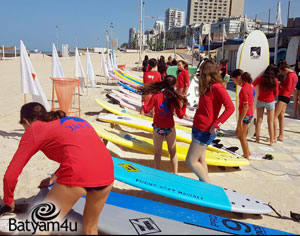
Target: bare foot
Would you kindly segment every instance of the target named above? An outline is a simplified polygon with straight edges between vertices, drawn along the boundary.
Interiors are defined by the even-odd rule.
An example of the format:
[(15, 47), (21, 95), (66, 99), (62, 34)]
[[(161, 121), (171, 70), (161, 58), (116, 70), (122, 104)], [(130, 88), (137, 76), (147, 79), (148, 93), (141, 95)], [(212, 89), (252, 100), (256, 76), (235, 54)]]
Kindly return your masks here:
[(277, 139), (277, 141), (283, 141), (283, 137), (282, 136), (278, 136)]
[(255, 142), (258, 143), (261, 141), (258, 139), (256, 139)]

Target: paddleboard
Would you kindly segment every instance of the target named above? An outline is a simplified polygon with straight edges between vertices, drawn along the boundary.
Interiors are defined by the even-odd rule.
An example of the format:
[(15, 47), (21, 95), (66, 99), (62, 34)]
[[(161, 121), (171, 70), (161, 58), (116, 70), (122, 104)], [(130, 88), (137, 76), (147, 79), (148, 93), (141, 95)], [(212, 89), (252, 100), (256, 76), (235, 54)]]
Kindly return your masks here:
[(267, 204), (260, 200), (243, 194), (236, 191), (210, 184), (204, 182), (152, 168), (118, 158), (113, 157), (115, 175), (115, 179), (138, 188), (167, 197), (194, 204), (226, 211), (250, 214), (267, 214), (272, 212), (272, 210)]
[[(154, 154), (154, 148), (153, 139), (147, 138), (127, 132), (111, 128), (103, 125), (98, 122), (89, 122), (93, 127), (99, 136), (104, 139), (114, 143), (131, 149), (149, 154)], [(249, 165), (249, 161), (242, 157), (236, 156), (231, 154), (214, 152), (215, 151), (206, 150), (206, 161), (208, 165), (233, 167)], [(179, 160), (185, 160), (188, 152), (189, 146), (186, 146), (177, 144), (176, 146), (177, 156)], [(166, 142), (164, 140), (162, 150), (162, 156), (169, 157), (168, 147)]]
[[(152, 121), (146, 120), (141, 119), (136, 117), (131, 117), (119, 115), (111, 114), (99, 114), (98, 119), (101, 121), (127, 126), (132, 128), (139, 129), (144, 131), (153, 133)], [(176, 140), (182, 142), (189, 144), (191, 144), (192, 140), (191, 139), (191, 132), (187, 132), (176, 128)], [(222, 149), (214, 147), (210, 145), (206, 148), (211, 151), (230, 154), (234, 154)]]
[[(128, 117), (134, 117), (146, 120), (153, 121), (153, 118), (145, 115), (142, 115), (138, 112), (131, 110), (122, 109), (120, 106), (115, 105), (111, 104), (104, 100), (99, 98), (95, 98), (96, 103), (104, 109), (108, 111), (117, 115), (122, 115)], [(178, 129), (191, 133), (191, 128), (175, 124), (175, 128)]]
[[(245, 41), (240, 53), (239, 68), (246, 72), (250, 73), (254, 80), (263, 73), (270, 63), (270, 56), (268, 39), (262, 31), (256, 30), (249, 34)], [(256, 112), (256, 103), (259, 92), (258, 86), (255, 86), (255, 96), (253, 108), (254, 116), (251, 122), (248, 126), (248, 132), (247, 137), (251, 137), (255, 134)], [(240, 86), (237, 86), (237, 97), (240, 90)], [(238, 106), (239, 102), (237, 98), (236, 109), (238, 113)]]
[[(168, 68), (166, 72), (168, 74), (166, 75), (171, 75), (175, 76), (176, 79), (177, 77), (177, 73), (178, 67), (176, 66), (172, 66)], [(195, 72), (196, 74), (197, 67), (193, 66), (189, 66), (189, 68), (188, 72), (190, 76), (190, 78), (189, 76), (190, 82), (194, 76)]]
[(119, 71), (114, 70), (113, 72), (118, 76), (123, 79), (126, 80), (130, 81), (134, 83), (139, 86), (143, 86), (144, 84), (142, 83), (144, 82), (136, 79), (134, 79), (128, 76), (123, 74)]
[(296, 64), (297, 57), (299, 44), (299, 39), (296, 35), (296, 37), (292, 37), (289, 42), (286, 55), (286, 60), (288, 65), (293, 66)]
[(135, 97), (133, 98), (140, 99), (141, 97), (142, 96), (134, 92), (132, 92), (127, 89), (126, 89), (122, 86), (117, 88), (119, 89), (119, 91), (123, 92), (125, 94), (131, 97)]
[(143, 83), (143, 78), (139, 76), (135, 75), (134, 74), (127, 71), (126, 71), (119, 69), (118, 72), (122, 75), (134, 80), (139, 82), (142, 83)]

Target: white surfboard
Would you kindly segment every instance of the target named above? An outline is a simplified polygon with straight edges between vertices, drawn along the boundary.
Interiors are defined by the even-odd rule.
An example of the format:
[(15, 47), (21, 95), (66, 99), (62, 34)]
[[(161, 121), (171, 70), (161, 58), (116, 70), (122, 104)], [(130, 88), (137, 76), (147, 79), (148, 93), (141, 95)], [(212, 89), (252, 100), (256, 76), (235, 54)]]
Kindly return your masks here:
[(188, 102), (191, 107), (197, 107), (199, 102), (199, 81), (197, 76), (194, 76), (192, 79), (188, 90), (187, 97)]
[(299, 44), (299, 38), (297, 37), (292, 37), (288, 45), (286, 57), (287, 64), (292, 66), (296, 64), (297, 57)]
[[(256, 30), (251, 32), (245, 41), (243, 46), (241, 50), (240, 59), (238, 63), (239, 67), (238, 68), (246, 72), (250, 73), (253, 79), (254, 80), (263, 73), (270, 63), (270, 56), (268, 39), (262, 31)], [(255, 91), (256, 91), (254, 104), (253, 108), (254, 112), (254, 117), (252, 121), (248, 127), (248, 137), (252, 137), (255, 133), (256, 111), (256, 104), (257, 98), (259, 94), (258, 86), (256, 86)], [(237, 101), (236, 106), (236, 110), (238, 113), (238, 98)], [(238, 87), (237, 92), (237, 97), (240, 90)]]

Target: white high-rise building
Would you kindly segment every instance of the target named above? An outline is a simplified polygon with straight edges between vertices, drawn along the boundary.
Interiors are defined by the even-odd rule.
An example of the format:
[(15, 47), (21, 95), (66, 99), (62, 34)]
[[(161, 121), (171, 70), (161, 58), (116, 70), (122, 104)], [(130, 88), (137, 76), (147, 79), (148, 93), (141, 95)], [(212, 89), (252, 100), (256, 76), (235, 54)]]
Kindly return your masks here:
[(168, 30), (174, 27), (180, 27), (184, 26), (185, 18), (185, 12), (186, 11), (177, 9), (173, 9), (169, 8), (171, 9), (167, 9), (165, 18), (165, 22), (166, 30)]
[(162, 34), (160, 33), (165, 32), (165, 23), (162, 21), (156, 21), (154, 25), (154, 28), (158, 34)]
[(129, 44), (133, 42), (135, 40), (137, 32), (135, 28), (130, 28), (129, 31)]

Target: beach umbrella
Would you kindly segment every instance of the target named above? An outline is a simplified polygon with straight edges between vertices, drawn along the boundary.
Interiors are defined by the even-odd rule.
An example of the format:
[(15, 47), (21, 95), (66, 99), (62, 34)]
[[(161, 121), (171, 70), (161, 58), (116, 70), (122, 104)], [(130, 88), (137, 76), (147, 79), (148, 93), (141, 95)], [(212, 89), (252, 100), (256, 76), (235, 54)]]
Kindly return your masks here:
[(64, 78), (64, 74), (60, 62), (56, 48), (54, 43), (53, 42), (52, 51), (52, 77), (55, 78)]
[(80, 86), (82, 90), (84, 90), (85, 82), (85, 74), (80, 58), (78, 49), (76, 46), (75, 53), (75, 78), (79, 79), (80, 83)]
[(111, 55), (108, 55), (107, 67), (109, 72), (112, 72), (113, 70), (112, 62), (111, 57)]
[(276, 29), (275, 34), (275, 43), (274, 60), (274, 64), (277, 64), (277, 60), (278, 46), (278, 40), (280, 27), (282, 26), (281, 9), (281, 4), (282, 3), (278, 2), (277, 7), (277, 16), (275, 26)]
[(90, 83), (91, 87), (93, 88), (94, 86), (95, 76), (93, 68), (91, 61), (90, 54), (88, 48), (87, 49), (87, 63), (86, 72), (88, 76)]
[[(22, 40), (20, 42), (20, 53), (21, 75), (21, 88), (25, 99), (25, 94), (31, 94), (32, 96), (32, 100), (39, 103), (43, 105), (47, 111), (50, 111), (50, 106), (42, 88), (36, 73), (30, 60), (25, 46)], [(25, 100), (24, 98), (25, 102), (26, 104), (26, 98)]]

